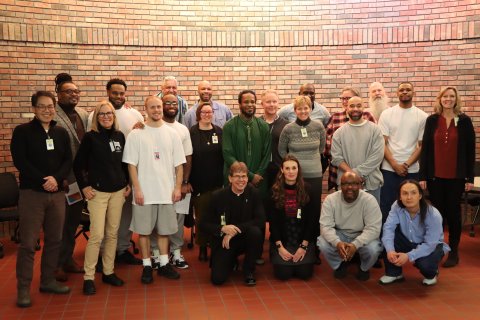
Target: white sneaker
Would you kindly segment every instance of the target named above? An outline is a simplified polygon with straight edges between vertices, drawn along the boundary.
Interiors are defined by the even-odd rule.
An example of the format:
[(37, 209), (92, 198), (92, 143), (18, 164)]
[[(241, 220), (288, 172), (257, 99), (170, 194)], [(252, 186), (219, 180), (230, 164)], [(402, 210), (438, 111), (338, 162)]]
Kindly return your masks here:
[(182, 255), (177, 259), (176, 260), (174, 256), (172, 252), (170, 255), (170, 264), (175, 266), (176, 268), (181, 269), (185, 269), (189, 268), (189, 266)]
[(383, 275), (379, 280), (379, 284), (384, 285), (393, 284), (391, 283), (399, 282), (403, 282), (405, 279), (403, 275), (397, 276), (391, 276)]
[(426, 279), (428, 278), (423, 279), (422, 284), (426, 286), (432, 286), (436, 284), (437, 282), (437, 276), (435, 276), (435, 277), (431, 279)]

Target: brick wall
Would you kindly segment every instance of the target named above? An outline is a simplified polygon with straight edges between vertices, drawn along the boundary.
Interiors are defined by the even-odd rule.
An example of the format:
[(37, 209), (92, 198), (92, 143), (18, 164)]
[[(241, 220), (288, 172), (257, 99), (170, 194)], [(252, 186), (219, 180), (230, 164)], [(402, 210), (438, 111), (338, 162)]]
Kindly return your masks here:
[(174, 75), (179, 81), (179, 92), (192, 105), (196, 98), (196, 83), (205, 78), (214, 85), (216, 99), (224, 102), (237, 112), (236, 96), (240, 90), (247, 88), (259, 91), (271, 87), (279, 91), (282, 104), (289, 103), (298, 91), (299, 85), (308, 81), (316, 83), (317, 97), (331, 112), (339, 109), (337, 97), (341, 88), (347, 85), (357, 85), (366, 96), (368, 84), (374, 81), (381, 81), (395, 104), (395, 90), (399, 81), (408, 80), (414, 83), (417, 91), (416, 104), (429, 113), (435, 95), (443, 85), (456, 85), (463, 96), (468, 114), (472, 116), (478, 128), (480, 120), (480, 108), (477, 101), (480, 81), (480, 4), (476, 1), (392, 1), (324, 0), (282, 1), (270, 0), (154, 1), (76, 1), (71, 5), (59, 0), (39, 1), (21, 1), (3, 0), (0, 7), (0, 171), (14, 171), (8, 146), (12, 130), (16, 125), (28, 121), (21, 117), (30, 111), (29, 96), (37, 89), (53, 90), (53, 79), (58, 72), (70, 72), (82, 91), (80, 106), (91, 107), (105, 96), (105, 84), (111, 77), (122, 77), (129, 86), (127, 93), (129, 102), (141, 110), (144, 97), (158, 92), (163, 76)]

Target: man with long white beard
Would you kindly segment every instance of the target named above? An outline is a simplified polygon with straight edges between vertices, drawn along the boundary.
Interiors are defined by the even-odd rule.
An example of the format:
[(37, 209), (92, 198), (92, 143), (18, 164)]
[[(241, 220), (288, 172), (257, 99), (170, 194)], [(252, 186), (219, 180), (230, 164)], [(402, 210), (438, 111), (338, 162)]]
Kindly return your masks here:
[(388, 108), (390, 100), (386, 94), (384, 88), (382, 84), (378, 82), (373, 82), (369, 87), (369, 108), (368, 110), (375, 118), (378, 121), (382, 112)]

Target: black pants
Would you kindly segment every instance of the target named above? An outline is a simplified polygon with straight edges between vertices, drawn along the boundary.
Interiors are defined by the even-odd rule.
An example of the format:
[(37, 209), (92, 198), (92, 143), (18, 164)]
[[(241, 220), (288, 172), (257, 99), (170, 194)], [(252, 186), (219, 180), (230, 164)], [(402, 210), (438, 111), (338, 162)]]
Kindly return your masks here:
[(255, 271), (255, 261), (259, 256), (262, 250), (263, 242), (262, 233), (259, 227), (255, 226), (249, 226), (246, 231), (237, 235), (230, 240), (230, 248), (228, 249), (223, 248), (221, 242), (216, 244), (212, 249), (211, 264), (211, 282), (216, 285), (222, 285), (227, 279), (234, 266), (237, 257), (242, 254), (245, 253), (243, 268), (244, 275)]
[(441, 213), (444, 223), (448, 226), (449, 234), (449, 244), (452, 250), (456, 251), (459, 244), (461, 233), (461, 206), (460, 206), (462, 194), (465, 187), (465, 181), (460, 179), (446, 179), (436, 178), (427, 182), (431, 202)]
[(60, 267), (67, 263), (71, 262), (73, 255), (75, 244), (75, 234), (78, 227), (80, 223), (81, 216), (84, 205), (84, 201), (80, 201), (72, 205), (66, 204), (65, 216), (65, 220), (63, 228), (63, 233), (58, 262), (58, 267)]
[(303, 264), (295, 266), (287, 265), (279, 265), (277, 264), (273, 265), (274, 275), (277, 279), (282, 280), (287, 280), (293, 277), (298, 278), (302, 280), (308, 280), (313, 274), (314, 266), (313, 262), (308, 264)]

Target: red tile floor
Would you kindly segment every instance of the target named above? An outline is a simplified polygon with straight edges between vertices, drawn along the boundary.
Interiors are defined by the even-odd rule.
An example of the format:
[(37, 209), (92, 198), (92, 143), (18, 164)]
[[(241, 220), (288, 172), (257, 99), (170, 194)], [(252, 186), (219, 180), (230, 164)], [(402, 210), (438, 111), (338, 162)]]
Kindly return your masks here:
[[(5, 257), (0, 260), (0, 319), (96, 319), (277, 319), (435, 319), (480, 319), (480, 253), (480, 235), (472, 239), (465, 230), (461, 241), (460, 263), (456, 268), (440, 270), (439, 282), (436, 286), (427, 288), (420, 284), (422, 277), (411, 265), (404, 271), (407, 281), (386, 287), (377, 284), (377, 280), (383, 273), (383, 269), (373, 269), (371, 279), (365, 283), (357, 281), (354, 277), (356, 269), (353, 265), (348, 276), (345, 280), (334, 280), (331, 270), (325, 262), (315, 268), (314, 278), (307, 282), (296, 280), (284, 282), (273, 279), (270, 262), (257, 268), (257, 287), (244, 287), (241, 274), (234, 274), (223, 287), (215, 287), (210, 284), (208, 264), (197, 260), (198, 248), (185, 249), (184, 254), (190, 265), (189, 269), (181, 270), (181, 279), (177, 281), (156, 277), (152, 285), (141, 285), (140, 280), (141, 267), (120, 265), (116, 269), (117, 274), (127, 282), (123, 288), (115, 288), (103, 284), (97, 275), (97, 295), (87, 297), (82, 294), (82, 275), (71, 275), (68, 284), (72, 290), (69, 295), (59, 296), (38, 293), (40, 254), (36, 254), (34, 278), (31, 291), (33, 304), (32, 308), (20, 309), (15, 306), (16, 292), (15, 266), (16, 260), (16, 245), (7, 239), (1, 239), (5, 246)], [(82, 261), (86, 241), (79, 237), (75, 254), (78, 261)], [(264, 258), (268, 257), (266, 240)]]

